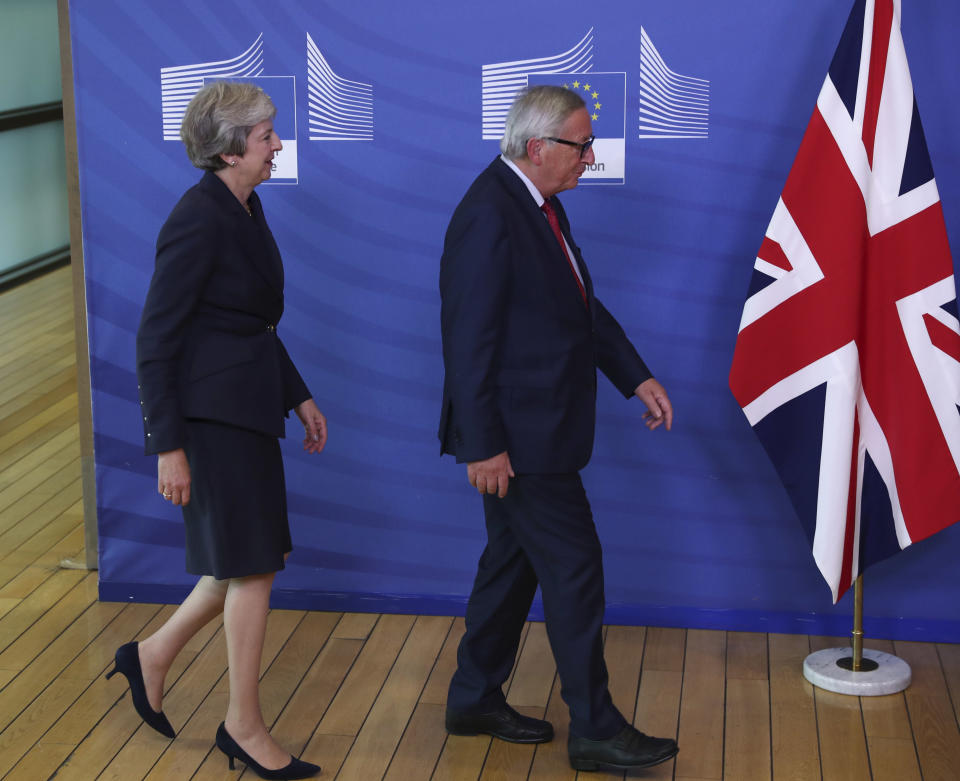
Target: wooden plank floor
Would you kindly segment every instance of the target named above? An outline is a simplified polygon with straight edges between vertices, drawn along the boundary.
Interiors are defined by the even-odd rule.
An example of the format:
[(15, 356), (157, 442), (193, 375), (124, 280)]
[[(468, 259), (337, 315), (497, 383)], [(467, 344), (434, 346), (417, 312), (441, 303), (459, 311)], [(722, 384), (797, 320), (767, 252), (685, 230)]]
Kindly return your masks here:
[[(179, 735), (171, 743), (144, 727), (133, 713), (123, 678), (104, 679), (115, 648), (132, 637), (144, 636), (169, 615), (170, 607), (97, 602), (96, 574), (59, 567), (61, 560), (82, 552), (81, 495), (69, 269), (62, 269), (0, 295), (0, 777), (14, 779), (235, 779), (212, 742), (227, 699), (223, 629), (216, 621), (190, 643), (171, 671), (164, 705)], [(960, 645), (867, 642), (910, 662), (915, 680), (906, 693), (862, 700), (813, 689), (801, 676), (802, 659), (813, 650), (839, 644), (832, 638), (734, 632), (611, 626), (605, 632), (612, 693), (620, 709), (649, 733), (678, 736), (682, 751), (676, 760), (629, 777), (691, 781), (713, 780), (950, 781), (960, 778)], [(399, 781), (481, 779), (575, 780), (565, 756), (566, 717), (543, 624), (528, 624), (508, 699), (524, 713), (553, 719), (557, 740), (538, 747), (512, 745), (484, 738), (447, 737), (442, 725), (445, 693), (463, 620), (444, 617), (271, 611), (263, 662), (262, 696), (266, 718), (285, 746), (324, 767), (323, 778)], [(582, 773), (581, 779), (623, 778), (623, 774)]]

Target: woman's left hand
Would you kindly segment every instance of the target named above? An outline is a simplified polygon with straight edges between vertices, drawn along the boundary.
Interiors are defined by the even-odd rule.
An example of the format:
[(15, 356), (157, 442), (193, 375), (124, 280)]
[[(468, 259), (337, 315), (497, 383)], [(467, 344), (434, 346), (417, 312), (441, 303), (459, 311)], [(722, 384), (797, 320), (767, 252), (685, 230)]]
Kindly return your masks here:
[(304, 449), (310, 453), (320, 453), (324, 448), (327, 437), (327, 426), (325, 416), (320, 412), (312, 398), (298, 405), (294, 410), (305, 428)]

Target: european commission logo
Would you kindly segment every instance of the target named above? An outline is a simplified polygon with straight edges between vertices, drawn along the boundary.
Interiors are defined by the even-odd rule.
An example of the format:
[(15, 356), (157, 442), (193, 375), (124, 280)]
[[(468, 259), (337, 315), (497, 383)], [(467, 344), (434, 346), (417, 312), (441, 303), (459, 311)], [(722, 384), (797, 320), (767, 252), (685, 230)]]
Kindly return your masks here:
[(164, 140), (179, 141), (179, 132), (187, 105), (194, 96), (203, 86), (207, 78), (251, 78), (260, 76), (263, 72), (263, 36), (261, 33), (249, 48), (238, 56), (227, 60), (161, 68), (161, 97)]
[(308, 95), (309, 101), (309, 125), (311, 141), (350, 140), (373, 140), (374, 135), (373, 114), (373, 88), (371, 84), (345, 79), (334, 72), (309, 34), (307, 34)]
[[(594, 70), (594, 28), (590, 28), (576, 44), (567, 50), (552, 56), (482, 65), (482, 137), (486, 140), (498, 140), (503, 136), (508, 110), (518, 93), (527, 86), (541, 84), (560, 85), (577, 92), (584, 100), (593, 124), (595, 163), (581, 176), (581, 184), (623, 184), (625, 180), (625, 153), (627, 129), (627, 73)], [(668, 68), (645, 30), (641, 27), (641, 70), (637, 89), (636, 130), (638, 138), (708, 138), (709, 112), (709, 80), (680, 74)]]
[(639, 97), (639, 138), (707, 138), (709, 113), (709, 80), (679, 74), (668, 68), (646, 31), (641, 26), (641, 67)]
[[(264, 76), (264, 42), (262, 32), (244, 52), (230, 59), (161, 68), (161, 104), (163, 139), (178, 141), (180, 128), (187, 104), (206, 83), (216, 80), (241, 80), (257, 84), (269, 95), (277, 108), (275, 128), (285, 148), (275, 157), (273, 175), (265, 184), (298, 184), (296, 77), (292, 76)], [(307, 32), (306, 49), (309, 141), (352, 141), (373, 139), (373, 85), (346, 79), (335, 73), (315, 42)]]

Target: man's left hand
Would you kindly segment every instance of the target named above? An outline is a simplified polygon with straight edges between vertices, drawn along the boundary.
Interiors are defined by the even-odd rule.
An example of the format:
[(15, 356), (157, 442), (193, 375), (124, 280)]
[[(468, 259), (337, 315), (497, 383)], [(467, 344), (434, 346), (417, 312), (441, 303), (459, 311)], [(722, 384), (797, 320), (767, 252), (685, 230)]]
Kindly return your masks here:
[(642, 383), (635, 389), (634, 394), (646, 405), (647, 409), (643, 414), (643, 420), (648, 429), (653, 430), (664, 424), (668, 431), (672, 428), (673, 412), (671, 403), (663, 386), (655, 378), (650, 378)]
[(495, 494), (501, 499), (505, 497), (508, 490), (510, 479), (516, 476), (513, 470), (507, 450), (485, 460), (469, 462), (467, 466), (467, 473), (470, 484), (476, 488), (480, 494)]

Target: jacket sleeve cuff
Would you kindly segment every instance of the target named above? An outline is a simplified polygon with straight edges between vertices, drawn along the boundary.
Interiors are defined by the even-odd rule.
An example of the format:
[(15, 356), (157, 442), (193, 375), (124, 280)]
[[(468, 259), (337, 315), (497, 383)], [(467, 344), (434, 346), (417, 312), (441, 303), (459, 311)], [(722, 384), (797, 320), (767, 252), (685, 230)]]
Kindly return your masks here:
[(463, 430), (457, 426), (454, 430), (454, 440), (456, 447), (456, 461), (460, 463), (485, 460), (508, 450), (507, 437), (501, 425), (496, 425), (485, 428), (474, 427), (468, 430)]
[(181, 424), (175, 427), (156, 427), (145, 425), (145, 455), (153, 455), (183, 448), (186, 436)]

